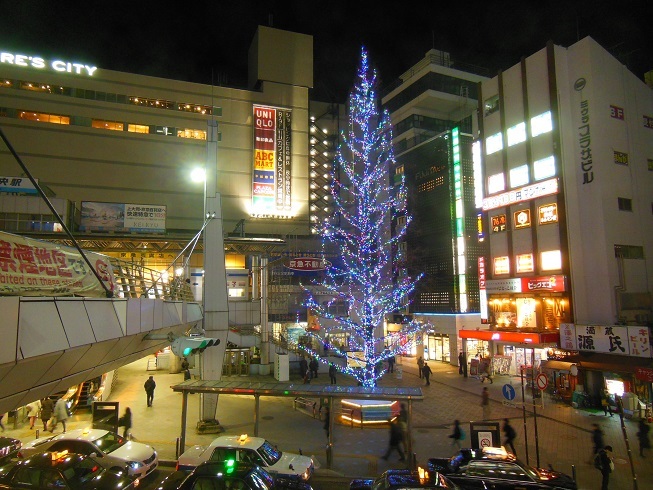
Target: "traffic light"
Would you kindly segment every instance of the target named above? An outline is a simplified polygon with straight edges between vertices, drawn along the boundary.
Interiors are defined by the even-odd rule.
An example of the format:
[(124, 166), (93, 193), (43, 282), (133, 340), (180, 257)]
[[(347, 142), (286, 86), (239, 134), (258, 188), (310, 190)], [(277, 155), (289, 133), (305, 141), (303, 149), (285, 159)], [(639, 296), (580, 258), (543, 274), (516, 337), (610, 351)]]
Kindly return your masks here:
[(215, 338), (197, 337), (178, 337), (171, 343), (171, 349), (174, 354), (179, 357), (186, 357), (191, 354), (194, 354), (198, 352), (203, 352), (207, 347), (216, 346), (220, 344), (220, 339)]

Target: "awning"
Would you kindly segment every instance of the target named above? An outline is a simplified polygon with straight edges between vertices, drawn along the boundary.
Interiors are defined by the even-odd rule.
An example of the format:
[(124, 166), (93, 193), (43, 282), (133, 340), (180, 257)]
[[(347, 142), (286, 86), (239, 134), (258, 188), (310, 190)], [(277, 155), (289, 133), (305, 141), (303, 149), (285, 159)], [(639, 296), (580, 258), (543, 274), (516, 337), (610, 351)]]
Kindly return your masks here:
[(541, 369), (549, 369), (563, 371), (570, 371), (572, 365), (575, 365), (576, 363), (569, 362), (556, 360), (546, 360), (541, 362)]
[(559, 344), (559, 332), (538, 333), (526, 332), (478, 330), (460, 330), (458, 333), (459, 338), (504, 342), (518, 344), (530, 344), (534, 345), (549, 344)]
[(577, 363), (579, 367), (588, 370), (622, 373), (636, 373), (639, 367), (651, 367), (651, 359), (633, 356), (624, 356), (605, 354), (595, 354), (586, 360), (581, 360)]

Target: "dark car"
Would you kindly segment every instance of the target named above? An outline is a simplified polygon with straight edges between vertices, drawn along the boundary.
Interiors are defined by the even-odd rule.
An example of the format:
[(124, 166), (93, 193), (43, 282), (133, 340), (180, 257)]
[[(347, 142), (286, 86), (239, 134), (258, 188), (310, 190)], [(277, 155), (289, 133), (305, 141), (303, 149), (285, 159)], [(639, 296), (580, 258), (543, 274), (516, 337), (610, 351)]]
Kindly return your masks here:
[(383, 473), (379, 478), (373, 479), (359, 479), (353, 480), (350, 484), (350, 490), (375, 490), (398, 489), (408, 490), (415, 489), (450, 489), (454, 490), (460, 488), (447, 478), (436, 472), (422, 471), (424, 470), (413, 471), (406, 469), (391, 469)]
[(577, 489), (577, 484), (570, 476), (556, 471), (532, 467), (522, 462), (503, 448), (484, 448), (482, 449), (462, 449), (451, 458), (431, 458), (428, 462), (428, 470), (443, 473), (462, 489), (484, 489), (488, 488), (505, 489), (549, 489), (553, 488), (564, 489)]
[(104, 468), (96, 461), (90, 457), (74, 453), (62, 452), (45, 452), (20, 461), (15, 462), (0, 468), (0, 489), (78, 489), (113, 490), (134, 489), (140, 483), (128, 476), (126, 472), (115, 472)]
[(277, 489), (296, 490), (313, 490), (310, 485), (297, 479), (291, 479), (279, 477), (275, 478), (259, 466), (251, 464), (241, 463), (234, 460), (230, 460), (223, 462), (203, 462), (191, 470), (178, 470), (166, 477), (156, 489), (161, 490), (181, 490), (200, 489), (222, 490), (226, 489), (249, 490), (273, 490)]
[(22, 446), (22, 444), (20, 440), (9, 437), (0, 437), (0, 466), (7, 464), (11, 459), (17, 457), (18, 453)]

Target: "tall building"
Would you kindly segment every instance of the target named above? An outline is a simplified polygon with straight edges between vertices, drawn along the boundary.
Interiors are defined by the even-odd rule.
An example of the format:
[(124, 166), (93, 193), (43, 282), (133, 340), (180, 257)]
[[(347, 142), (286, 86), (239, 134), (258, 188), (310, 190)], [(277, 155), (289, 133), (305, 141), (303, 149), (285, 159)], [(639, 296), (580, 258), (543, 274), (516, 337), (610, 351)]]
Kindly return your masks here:
[[(477, 212), (475, 208), (472, 151), (472, 120), (477, 107), (477, 86), (486, 78), (475, 73), (480, 69), (453, 62), (448, 53), (432, 49), (414, 66), (407, 71), (382, 99), (383, 107), (389, 111), (393, 123), (396, 166), (392, 169), (394, 182), (399, 183), (403, 176), (407, 186), (407, 212), (413, 217), (404, 240), (398, 244), (396, 254), (398, 265), (394, 274), (416, 276), (423, 275), (405, 312), (414, 319), (432, 325), (415, 353), (429, 360), (449, 361), (458, 355), (457, 331), (464, 326), (474, 328), (480, 325), (480, 306), (477, 267), (477, 257), (484, 255), (483, 243), (479, 243), (477, 236)], [(406, 227), (406, 216), (398, 218), (393, 225), (398, 229)], [(397, 323), (403, 318), (398, 315)]]
[(492, 332), (464, 332), (467, 339), (491, 341), (491, 352), (510, 358), (513, 372), (522, 365), (540, 367), (550, 374), (550, 386), (571, 400), (577, 385), (596, 398), (607, 388), (611, 393), (632, 393), (650, 402), (653, 376), (650, 337), (652, 315), (653, 249), (653, 91), (591, 38), (586, 38), (567, 48), (551, 44), (496, 76), (479, 84), (479, 114), (474, 156), (483, 220), (481, 235), (489, 244), (489, 254), (480, 261), (485, 273), (484, 294), (488, 300), (481, 316), (490, 323)]

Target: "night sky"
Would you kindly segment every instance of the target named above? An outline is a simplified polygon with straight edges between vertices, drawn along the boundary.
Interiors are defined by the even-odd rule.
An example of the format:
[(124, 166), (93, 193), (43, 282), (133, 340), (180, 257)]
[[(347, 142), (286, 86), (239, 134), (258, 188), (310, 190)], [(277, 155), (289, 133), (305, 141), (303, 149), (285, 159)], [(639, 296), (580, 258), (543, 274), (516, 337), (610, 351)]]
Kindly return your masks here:
[(589, 34), (643, 80), (644, 71), (653, 70), (653, 8), (648, 0), (525, 1), (499, 0), (468, 2), (435, 0), (425, 1), (372, 2), (366, 1), (237, 1), (153, 2), (142, 0), (101, 2), (13, 0), (0, 0), (0, 50), (94, 64), (100, 68), (210, 84), (245, 87), (247, 76), (247, 53), (258, 24), (314, 35), (314, 89), (310, 96), (318, 100), (344, 102), (353, 83), (362, 45), (368, 49), (371, 61), (377, 69), (382, 87), (394, 81), (433, 48), (451, 52), (452, 60), (485, 68), (489, 77), (543, 48), (548, 40), (566, 47)]

